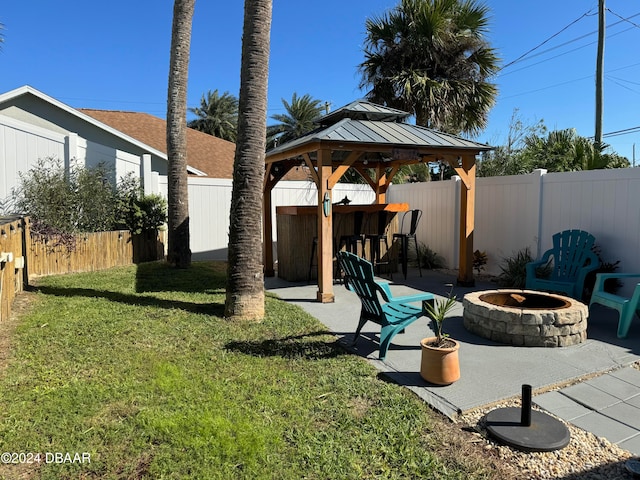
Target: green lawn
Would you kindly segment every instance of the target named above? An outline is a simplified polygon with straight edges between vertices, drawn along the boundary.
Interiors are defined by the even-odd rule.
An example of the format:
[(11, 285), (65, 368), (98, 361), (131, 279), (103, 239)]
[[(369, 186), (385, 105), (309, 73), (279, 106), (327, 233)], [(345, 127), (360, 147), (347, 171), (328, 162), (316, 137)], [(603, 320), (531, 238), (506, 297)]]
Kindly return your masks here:
[[(97, 479), (161, 478), (230, 479), (499, 478), (490, 461), (460, 440), (450, 438), (451, 426), (407, 390), (380, 379), (375, 369), (362, 359), (345, 353), (321, 324), (300, 309), (275, 298), (267, 298), (267, 318), (260, 324), (238, 324), (223, 320), (225, 264), (196, 262), (190, 270), (173, 270), (160, 262), (93, 273), (40, 278), (28, 306), (11, 332), (11, 353), (0, 369), (0, 452), (40, 453), (40, 462), (18, 465), (0, 463), (0, 478)], [(55, 453), (68, 454), (67, 463), (55, 463)]]

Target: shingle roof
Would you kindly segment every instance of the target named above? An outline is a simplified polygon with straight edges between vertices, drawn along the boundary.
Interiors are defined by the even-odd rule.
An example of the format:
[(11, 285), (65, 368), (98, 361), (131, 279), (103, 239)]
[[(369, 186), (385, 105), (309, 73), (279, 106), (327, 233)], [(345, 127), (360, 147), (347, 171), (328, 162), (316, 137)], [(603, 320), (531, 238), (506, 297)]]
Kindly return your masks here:
[[(232, 178), (235, 149), (235, 144), (190, 128), (187, 131), (187, 163), (191, 166), (206, 173), (208, 177), (221, 178)], [(83, 109), (78, 110), (166, 154), (166, 121), (162, 119), (146, 113), (135, 112)]]

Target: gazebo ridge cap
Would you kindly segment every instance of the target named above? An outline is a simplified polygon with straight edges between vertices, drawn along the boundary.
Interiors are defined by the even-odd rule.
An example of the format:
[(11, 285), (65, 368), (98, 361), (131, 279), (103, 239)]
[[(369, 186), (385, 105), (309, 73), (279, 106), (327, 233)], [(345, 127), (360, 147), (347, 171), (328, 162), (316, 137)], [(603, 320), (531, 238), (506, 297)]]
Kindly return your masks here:
[(343, 118), (349, 118), (355, 120), (391, 121), (396, 122), (406, 122), (412, 114), (408, 112), (370, 102), (365, 99), (356, 100), (314, 120), (314, 123), (323, 126), (333, 125)]

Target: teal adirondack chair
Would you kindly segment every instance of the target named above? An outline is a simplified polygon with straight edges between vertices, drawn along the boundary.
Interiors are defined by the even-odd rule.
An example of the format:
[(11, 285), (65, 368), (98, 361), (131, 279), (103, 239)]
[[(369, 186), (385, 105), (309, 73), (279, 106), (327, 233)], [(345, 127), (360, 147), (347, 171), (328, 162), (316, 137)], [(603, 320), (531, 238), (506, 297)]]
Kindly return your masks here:
[(419, 318), (424, 315), (422, 308), (411, 305), (411, 303), (426, 301), (433, 301), (434, 297), (432, 293), (425, 293), (407, 296), (393, 297), (388, 282), (376, 281), (374, 277), (373, 265), (368, 261), (349, 252), (339, 251), (337, 256), (344, 275), (345, 287), (358, 295), (362, 305), (359, 322), (353, 341), (354, 346), (362, 329), (366, 322), (370, 321), (381, 325), (379, 356), (380, 360), (384, 360), (391, 341), (395, 335), (402, 331), (409, 325)]
[[(599, 259), (592, 249), (595, 242), (593, 235), (581, 230), (566, 230), (553, 235), (553, 247), (544, 253), (539, 261), (531, 262), (526, 265), (526, 289), (539, 290), (563, 293), (578, 300), (582, 298), (585, 279), (588, 273), (599, 268)], [(536, 269), (543, 267), (548, 264), (553, 257), (553, 265), (550, 276), (542, 279), (536, 275)]]
[(609, 279), (636, 278), (640, 278), (640, 273), (611, 273), (607, 274), (596, 274), (596, 279), (592, 296), (590, 302), (590, 309), (593, 304), (600, 304), (618, 311), (619, 315), (617, 334), (618, 338), (626, 338), (635, 314), (640, 317), (640, 282), (636, 285), (632, 296), (628, 298), (610, 293), (604, 291), (605, 281)]

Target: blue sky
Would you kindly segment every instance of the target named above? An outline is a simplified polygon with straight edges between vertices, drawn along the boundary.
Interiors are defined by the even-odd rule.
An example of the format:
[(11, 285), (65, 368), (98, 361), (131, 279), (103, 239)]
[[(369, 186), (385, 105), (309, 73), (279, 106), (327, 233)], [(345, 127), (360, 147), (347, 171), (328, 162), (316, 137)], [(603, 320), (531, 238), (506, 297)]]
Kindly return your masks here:
[[(23, 0), (2, 3), (0, 15), (5, 40), (0, 53), (0, 93), (28, 84), (73, 107), (147, 112), (164, 118), (173, 2), (169, 0), (111, 0), (107, 2)], [(535, 1), (494, 0), (486, 2), (492, 11), (489, 39), (502, 58), (503, 71), (495, 80), (500, 92), (488, 126), (476, 139), (494, 145), (504, 144), (514, 108), (527, 125), (542, 119), (550, 129), (576, 128), (581, 136), (594, 135), (597, 0), (541, 0)], [(362, 96), (357, 65), (363, 60), (362, 47), (365, 34), (365, 20), (395, 6), (396, 0), (325, 0), (321, 2), (302, 2), (298, 0), (274, 0), (269, 89), (269, 115), (283, 112), (281, 98), (290, 99), (294, 91), (331, 103), (333, 110)], [(197, 106), (203, 93), (216, 89), (238, 95), (243, 6), (242, 0), (219, 2), (197, 0), (194, 19), (188, 95), (189, 106)], [(605, 49), (604, 134), (640, 126), (640, 56), (637, 48), (640, 38), (640, 2), (631, 0), (607, 0), (607, 39)], [(604, 138), (619, 153), (632, 159), (633, 145), (637, 143), (636, 164), (640, 164), (640, 132)], [(546, 41), (520, 62), (508, 64)]]

